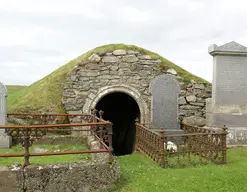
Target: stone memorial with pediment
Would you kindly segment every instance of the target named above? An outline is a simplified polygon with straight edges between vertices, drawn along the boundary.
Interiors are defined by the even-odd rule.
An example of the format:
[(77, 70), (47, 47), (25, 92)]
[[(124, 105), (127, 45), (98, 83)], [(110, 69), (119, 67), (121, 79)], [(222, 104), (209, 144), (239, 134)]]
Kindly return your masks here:
[(178, 119), (178, 100), (180, 91), (180, 87), (178, 82), (176, 78), (174, 76), (166, 74), (165, 74), (157, 76), (151, 83), (150, 86), (150, 90), (152, 94), (152, 105), (151, 128), (157, 129), (162, 128), (164, 128), (173, 132), (180, 130), (180, 125)]
[(229, 133), (227, 141), (229, 145), (234, 145), (247, 144), (247, 48), (235, 42), (231, 42), (221, 46), (213, 45), (209, 46), (209, 54), (213, 56), (213, 71), (212, 94), (212, 100), (207, 103), (207, 126), (218, 127), (223, 127), (225, 124), (229, 129)]
[[(0, 126), (3, 125), (3, 126), (6, 125), (7, 112), (6, 107), (8, 92), (7, 93), (7, 89), (0, 81)], [(5, 133), (5, 129), (0, 129), (0, 148), (10, 148), (11, 144), (11, 137), (10, 137)]]

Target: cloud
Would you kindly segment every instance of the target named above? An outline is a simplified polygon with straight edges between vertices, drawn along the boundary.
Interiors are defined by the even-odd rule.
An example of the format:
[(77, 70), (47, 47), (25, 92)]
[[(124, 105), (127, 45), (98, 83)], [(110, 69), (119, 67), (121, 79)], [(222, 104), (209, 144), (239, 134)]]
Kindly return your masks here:
[(6, 0), (1, 0), (0, 2), (0, 6), (2, 10), (6, 10), (8, 11), (10, 10), (14, 12), (38, 13), (58, 13), (71, 14), (75, 14), (82, 15), (87, 17), (96, 18), (96, 19), (103, 16), (96, 10), (102, 5), (102, 1), (98, 0), (90, 1), (86, 1), (74, 0), (70, 1), (66, 0), (56, 0), (50, 1), (46, 0), (42, 1), (24, 0), (20, 1), (16, 0), (12, 0), (4, 1)]
[(23, 33), (23, 31), (18, 28), (11, 27), (9, 28), (4, 28), (0, 29), (0, 44), (1, 46), (16, 45), (20, 45), (25, 44), (29, 41), (29, 37)]
[(20, 1), (16, 0), (0, 0), (0, 16), (1, 20), (0, 27), (0, 73), (1, 81), (7, 84), (30, 84), (38, 80), (69, 61), (95, 47), (104, 44), (117, 43), (134, 44), (156, 52), (187, 70), (197, 75), (210, 81), (212, 80), (212, 58), (208, 53), (207, 49), (209, 45), (214, 44), (221, 45), (233, 40), (247, 46), (247, 26), (246, 13), (247, 2), (243, 0), (238, 0), (234, 1), (228, 0), (209, 1), (195, 0), (137, 0), (133, 1), (95, 0), (88, 1), (74, 0), (55, 0), (51, 1), (45, 0), (41, 1), (25, 0)]

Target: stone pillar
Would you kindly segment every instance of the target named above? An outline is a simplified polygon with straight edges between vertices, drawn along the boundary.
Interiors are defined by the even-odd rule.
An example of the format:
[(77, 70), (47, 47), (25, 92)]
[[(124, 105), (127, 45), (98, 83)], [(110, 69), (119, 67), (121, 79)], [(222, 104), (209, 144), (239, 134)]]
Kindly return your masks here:
[[(6, 124), (7, 112), (6, 106), (7, 98), (8, 94), (7, 89), (0, 81), (0, 126)], [(7, 136), (6, 132), (5, 134), (5, 129), (0, 129), (0, 148), (10, 148), (12, 140), (11, 137)]]
[(213, 45), (209, 46), (209, 54), (213, 56), (213, 74), (212, 91), (211, 114), (208, 121), (211, 123), (212, 127), (223, 127), (225, 124), (229, 129), (229, 133), (227, 137), (227, 145), (247, 145), (247, 48), (235, 42), (231, 42), (221, 46)]

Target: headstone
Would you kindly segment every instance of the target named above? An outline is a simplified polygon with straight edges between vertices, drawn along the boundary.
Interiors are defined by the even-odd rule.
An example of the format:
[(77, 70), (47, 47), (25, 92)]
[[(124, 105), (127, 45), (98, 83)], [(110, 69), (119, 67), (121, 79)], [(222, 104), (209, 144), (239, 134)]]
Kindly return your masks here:
[[(228, 144), (232, 144), (236, 145), (245, 143), (247, 144), (247, 77), (247, 48), (235, 42), (231, 42), (221, 46), (213, 45), (209, 46), (209, 52), (213, 57), (213, 72), (212, 95), (212, 101), (207, 103), (207, 105), (212, 105), (206, 107), (211, 110), (211, 115), (207, 115), (210, 120), (208, 120), (212, 127), (222, 127), (225, 125), (229, 127), (229, 131)], [(245, 131), (243, 131), (245, 126), (246, 127)]]
[(49, 151), (47, 149), (39, 148), (34, 148), (33, 151), (35, 153), (45, 153)]
[[(0, 81), (0, 126), (6, 124), (7, 111), (6, 110), (6, 99), (8, 95), (7, 89)], [(5, 129), (0, 129), (0, 148), (10, 148), (11, 142), (11, 137), (7, 136), (5, 132)]]
[(152, 94), (152, 114), (151, 123), (153, 128), (159, 128), (176, 129), (180, 127), (179, 125), (178, 118), (178, 102), (180, 90), (179, 84), (175, 77), (171, 75), (165, 74), (163, 75), (157, 76), (152, 82), (150, 86)]

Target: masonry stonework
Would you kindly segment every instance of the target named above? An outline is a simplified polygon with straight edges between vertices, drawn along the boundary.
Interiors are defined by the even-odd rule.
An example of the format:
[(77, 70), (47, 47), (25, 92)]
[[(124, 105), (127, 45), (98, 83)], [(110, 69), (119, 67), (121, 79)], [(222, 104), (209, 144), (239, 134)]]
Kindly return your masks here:
[(78, 192), (98, 192), (107, 191), (115, 187), (114, 183), (120, 178), (120, 168), (119, 163), (115, 162), (111, 165), (107, 162), (103, 163), (85, 162), (78, 163), (74, 163), (42, 165), (30, 165), (26, 167), (16, 166), (9, 167), (5, 166), (0, 166), (0, 192), (58, 192), (62, 191), (71, 192), (77, 191)]
[(151, 55), (146, 55), (133, 50), (113, 50), (115, 51), (97, 54), (95, 53), (90, 56), (85, 62), (81, 63), (70, 71), (67, 75), (67, 80), (64, 88), (62, 101), (64, 105), (66, 112), (71, 113), (90, 113), (90, 109), (94, 108), (101, 98), (110, 93), (117, 92), (122, 92), (127, 94), (133, 98), (139, 106), (142, 123), (150, 123), (151, 119), (151, 115), (152, 108), (151, 103), (152, 95), (150, 89), (150, 84), (155, 77), (162, 74), (169, 74), (174, 76), (178, 80), (181, 90), (179, 100), (179, 121), (183, 121), (201, 126), (205, 126), (205, 109), (206, 103), (205, 99), (211, 97), (211, 86), (206, 83), (198, 83), (192, 80), (191, 82), (184, 82), (183, 80), (174, 69), (170, 68), (161, 71), (159, 67), (161, 60), (157, 59), (152, 59)]

